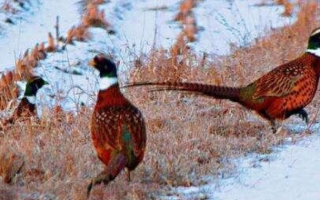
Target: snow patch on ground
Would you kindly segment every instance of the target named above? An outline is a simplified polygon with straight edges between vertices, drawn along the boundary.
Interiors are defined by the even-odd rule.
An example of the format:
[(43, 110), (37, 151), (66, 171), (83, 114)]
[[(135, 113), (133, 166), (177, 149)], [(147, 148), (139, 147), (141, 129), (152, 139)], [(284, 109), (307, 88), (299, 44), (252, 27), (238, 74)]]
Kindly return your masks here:
[[(86, 43), (78, 42), (73, 45), (68, 45), (67, 50), (53, 54), (49, 54), (47, 59), (42, 61), (35, 71), (49, 81), (50, 85), (40, 90), (38, 95), (37, 104), (40, 109), (47, 106), (61, 105), (65, 110), (76, 110), (80, 104), (91, 105), (95, 102), (98, 85), (97, 72), (88, 67), (87, 62), (98, 52), (112, 53), (121, 63), (120, 68), (124, 70), (134, 58), (142, 52), (147, 53), (154, 45), (168, 48), (175, 42), (175, 38), (181, 30), (178, 23), (172, 21), (179, 7), (179, 0), (168, 1), (164, 0), (112, 0), (99, 8), (105, 9), (107, 18), (113, 26), (117, 35), (108, 35), (105, 30), (94, 28), (90, 29), (94, 39)], [(177, 193), (185, 199), (203, 198), (207, 196), (211, 199), (231, 200), (252, 199), (258, 200), (279, 199), (306, 199), (311, 200), (320, 198), (320, 177), (318, 171), (320, 167), (320, 159), (318, 155), (320, 148), (320, 135), (314, 135), (294, 146), (289, 145), (282, 147), (280, 151), (268, 156), (254, 155), (238, 160), (241, 172), (239, 177), (222, 180), (218, 186), (215, 181), (211, 184), (198, 187), (184, 188), (176, 188)], [(286, 18), (279, 16), (283, 11), (283, 7), (275, 6), (268, 6), (260, 7), (254, 6), (259, 0), (236, 0), (232, 1), (214, 0), (203, 0), (195, 9), (198, 26), (204, 29), (198, 33), (198, 40), (190, 45), (198, 52), (206, 52), (212, 54), (225, 54), (230, 52), (229, 48), (230, 42), (239, 45), (247, 45), (256, 38), (263, 35), (269, 28), (279, 27), (293, 22), (296, 18)], [(0, 37), (0, 50), (1, 70), (13, 69), (15, 59), (27, 49), (32, 47), (38, 42), (47, 41), (47, 32), (54, 32), (56, 16), (60, 16), (60, 31), (63, 36), (70, 27), (79, 23), (78, 0), (58, 0), (52, 1), (46, 0), (40, 2), (35, 12), (25, 17), (17, 25), (6, 26), (6, 33)], [(155, 11), (149, 8), (162, 7), (168, 8)], [(76, 70), (78, 74), (71, 74), (64, 71)], [(177, 197), (168, 197), (168, 199), (180, 199)], [(263, 161), (257, 163), (257, 159)]]
[(6, 32), (0, 39), (0, 61), (1, 59), (0, 69), (3, 70), (13, 69), (14, 65), (16, 59), (21, 55), (28, 49), (34, 47), (37, 43), (47, 41), (48, 33), (49, 32), (55, 33), (56, 16), (60, 16), (60, 33), (66, 33), (67, 31), (74, 23), (79, 21), (79, 15), (78, 11), (77, 0), (71, 0), (65, 1), (61, 0), (57, 0), (51, 1), (45, 0), (37, 3), (38, 4), (36, 11), (31, 15), (26, 17), (22, 16), (23, 17), (18, 24), (6, 27), (8, 28), (4, 31)]
[[(209, 184), (197, 187), (180, 187), (173, 190), (179, 195), (165, 198), (167, 199), (191, 199), (198, 199), (204, 197), (208, 199), (221, 200), (245, 200), (249, 199), (262, 200), (272, 200), (276, 199), (287, 200), (318, 200), (320, 197), (320, 183), (320, 157), (318, 156), (320, 151), (320, 135), (318, 134), (319, 124), (315, 124), (311, 126), (311, 131), (317, 133), (294, 145), (286, 145), (274, 148), (273, 154), (268, 155), (252, 154), (248, 156), (235, 160), (238, 169), (237, 176), (228, 179), (218, 180), (211, 180)], [(305, 129), (305, 125), (298, 129)], [(291, 128), (300, 127), (297, 125)]]
[(234, 1), (216, 0), (212, 1), (208, 0), (204, 0), (197, 5), (199, 6), (195, 8), (195, 14), (198, 26), (203, 28), (203, 30), (199, 32), (197, 41), (190, 44), (196, 52), (205, 52), (210, 54), (221, 55), (230, 53), (230, 44), (233, 44), (237, 46), (246, 46), (259, 37), (265, 36), (271, 28), (281, 27), (293, 23), (296, 19), (296, 17), (284, 17), (280, 15), (284, 10), (283, 6), (270, 5), (262, 6), (258, 6), (261, 2), (261, 0), (238, 0)]

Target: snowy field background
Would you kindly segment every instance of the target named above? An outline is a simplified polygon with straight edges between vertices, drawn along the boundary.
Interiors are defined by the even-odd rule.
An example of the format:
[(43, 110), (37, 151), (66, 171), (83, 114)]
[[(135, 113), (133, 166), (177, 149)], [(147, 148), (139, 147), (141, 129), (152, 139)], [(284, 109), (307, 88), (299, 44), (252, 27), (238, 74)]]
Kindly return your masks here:
[[(120, 63), (121, 75), (125, 76), (127, 67), (131, 65), (136, 55), (143, 53), (147, 54), (154, 47), (170, 48), (181, 29), (181, 25), (173, 20), (179, 6), (179, 0), (111, 0), (98, 8), (105, 11), (107, 19), (117, 34), (109, 35), (102, 28), (91, 28), (92, 39), (87, 42), (75, 42), (75, 45), (68, 45), (66, 50), (48, 55), (47, 59), (41, 61), (35, 72), (49, 81), (50, 85), (40, 91), (37, 102), (40, 115), (42, 109), (59, 104), (66, 110), (76, 110), (81, 103), (92, 106), (98, 89), (97, 82), (97, 74), (87, 66), (87, 61), (99, 52), (111, 53)], [(204, 199), (203, 197), (216, 200), (242, 200), (246, 199), (265, 200), (273, 199), (308, 200), (320, 199), (320, 176), (318, 172), (320, 168), (320, 159), (318, 155), (320, 147), (319, 127), (315, 124), (312, 128), (312, 134), (296, 144), (275, 147), (275, 152), (269, 155), (250, 155), (235, 160), (238, 166), (238, 173), (233, 177), (217, 181), (207, 177), (209, 184), (197, 187), (180, 188), (172, 188), (175, 195), (163, 199)], [(283, 7), (275, 5), (257, 6), (262, 1), (256, 0), (205, 0), (199, 2), (198, 6), (194, 8), (198, 26), (200, 30), (194, 43), (190, 43), (191, 48), (200, 54), (205, 52), (211, 55), (226, 55), (230, 53), (230, 44), (238, 46), (246, 46), (272, 29), (288, 25), (295, 21), (297, 17), (282, 17)], [(1, 13), (0, 18), (1, 23), (0, 50), (0, 72), (14, 69), (15, 60), (28, 49), (47, 39), (48, 32), (54, 33), (56, 16), (60, 17), (60, 35), (65, 35), (70, 27), (77, 24), (81, 21), (78, 0), (33, 0), (26, 8), (21, 10), (18, 16), (12, 16), (14, 24), (9, 24), (2, 22), (10, 16), (9, 14)], [(57, 69), (67, 69), (71, 67), (78, 72), (78, 75), (70, 74)], [(5, 2), (0, 0), (0, 4)]]

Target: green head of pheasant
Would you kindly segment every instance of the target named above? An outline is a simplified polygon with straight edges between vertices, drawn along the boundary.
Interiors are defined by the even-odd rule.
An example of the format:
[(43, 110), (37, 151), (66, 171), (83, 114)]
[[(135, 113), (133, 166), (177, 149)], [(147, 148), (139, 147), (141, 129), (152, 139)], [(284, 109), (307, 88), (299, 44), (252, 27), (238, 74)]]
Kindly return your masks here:
[(116, 65), (112, 60), (108, 59), (105, 55), (101, 54), (100, 54), (96, 56), (91, 60), (89, 61), (89, 65), (93, 67), (95, 69), (99, 71), (100, 75), (100, 80), (99, 87), (100, 85), (100, 90), (105, 90), (118, 83), (117, 72)]
[(314, 54), (319, 57), (320, 57), (320, 28), (318, 28), (314, 30), (313, 31), (310, 36), (309, 39), (308, 43), (307, 52)]
[(26, 85), (26, 89), (24, 95), (26, 97), (35, 97), (39, 89), (43, 87), (43, 86), (48, 84), (49, 83), (40, 77), (38, 76), (34, 76), (29, 79), (28, 80)]

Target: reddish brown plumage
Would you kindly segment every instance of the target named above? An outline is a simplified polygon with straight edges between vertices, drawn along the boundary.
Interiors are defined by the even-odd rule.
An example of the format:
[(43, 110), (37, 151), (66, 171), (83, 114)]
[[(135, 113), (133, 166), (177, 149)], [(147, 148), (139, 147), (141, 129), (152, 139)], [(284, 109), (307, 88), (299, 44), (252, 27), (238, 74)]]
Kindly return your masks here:
[[(26, 89), (24, 95), (24, 96), (21, 100), (18, 106), (14, 111), (11, 117), (10, 118), (3, 121), (2, 124), (4, 126), (9, 123), (14, 123), (18, 118), (25, 119), (33, 116), (37, 116), (37, 111), (36, 106), (34, 100), (35, 102), (36, 95), (38, 90), (48, 83), (38, 76), (32, 76), (28, 81), (26, 85)], [(30, 100), (32, 101), (30, 103), (29, 99)]]
[[(137, 160), (137, 164), (141, 161), (140, 156), (142, 159), (145, 148), (146, 138), (144, 121), (141, 112), (128, 101), (121, 93), (118, 84), (117, 84), (106, 90), (99, 92), (97, 101), (92, 118), (91, 125), (92, 140), (100, 158), (107, 166), (110, 161), (109, 154), (113, 151), (118, 151), (127, 150), (127, 145), (133, 145), (133, 152), (136, 157), (140, 157)], [(124, 126), (126, 126), (133, 140), (128, 144), (122, 142), (123, 130)], [(127, 155), (129, 152), (122, 152)], [(101, 159), (105, 157), (107, 159)]]
[(279, 66), (252, 83), (245, 87), (238, 87), (240, 88), (218, 86), (194, 83), (183, 83), (179, 82), (172, 83), (168, 82), (156, 83), (143, 83), (133, 84), (125, 87), (144, 85), (153, 85), (158, 87), (152, 91), (167, 90), (176, 90), (200, 93), (198, 94), (224, 99), (229, 99), (239, 103), (249, 109), (256, 111), (261, 116), (265, 118), (271, 122), (274, 127), (274, 120), (283, 120), (294, 114), (299, 114), (304, 120), (308, 121), (307, 113), (302, 109), (311, 102), (317, 89), (320, 71), (320, 57), (310, 53), (306, 53), (298, 58), (288, 63)]
[[(129, 172), (135, 169), (142, 160), (144, 155), (146, 144), (146, 132), (144, 120), (141, 112), (126, 99), (121, 92), (118, 83), (114, 83), (105, 89), (99, 91), (96, 105), (92, 116), (91, 125), (91, 129), (92, 141), (99, 158), (105, 165), (105, 170), (100, 173), (97, 177), (93, 179), (88, 187), (88, 197), (93, 186), (102, 182), (106, 184), (113, 180), (124, 168), (127, 168)], [(109, 60), (101, 59), (97, 56), (92, 62), (93, 66), (100, 71), (100, 74), (110, 75), (115, 79), (115, 64)], [(108, 79), (111, 77), (101, 77), (101, 78)]]
[(35, 104), (30, 103), (26, 98), (22, 98), (22, 99), (18, 106), (15, 110), (12, 116), (4, 122), (4, 125), (15, 122), (17, 119), (22, 118), (20, 119), (25, 119), (30, 117), (37, 116), (37, 112)]

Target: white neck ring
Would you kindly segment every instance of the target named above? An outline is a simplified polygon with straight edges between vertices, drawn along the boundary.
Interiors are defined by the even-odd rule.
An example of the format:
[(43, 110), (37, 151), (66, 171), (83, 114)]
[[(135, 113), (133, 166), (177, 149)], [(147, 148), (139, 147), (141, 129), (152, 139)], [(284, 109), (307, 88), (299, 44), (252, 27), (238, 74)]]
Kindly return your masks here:
[(36, 102), (36, 96), (32, 95), (34, 96), (25, 96), (27, 99), (31, 104), (35, 104)]
[(118, 79), (115, 77), (102, 77), (101, 79), (100, 77), (99, 85), (99, 89), (101, 90), (105, 90), (111, 87), (111, 86), (116, 84), (117, 82), (118, 84)]
[(320, 57), (320, 48), (316, 48), (318, 49), (307, 49), (306, 53), (307, 52), (308, 52), (317, 56), (318, 57)]

